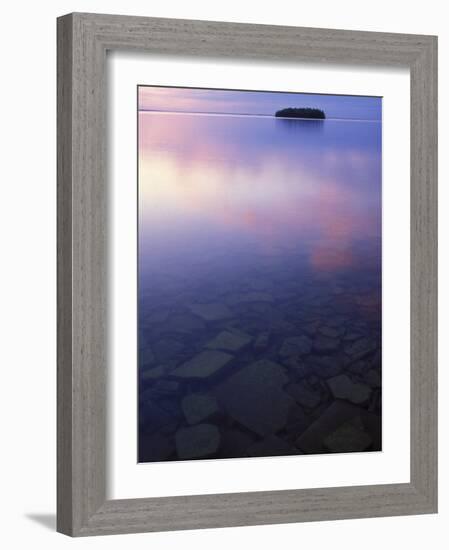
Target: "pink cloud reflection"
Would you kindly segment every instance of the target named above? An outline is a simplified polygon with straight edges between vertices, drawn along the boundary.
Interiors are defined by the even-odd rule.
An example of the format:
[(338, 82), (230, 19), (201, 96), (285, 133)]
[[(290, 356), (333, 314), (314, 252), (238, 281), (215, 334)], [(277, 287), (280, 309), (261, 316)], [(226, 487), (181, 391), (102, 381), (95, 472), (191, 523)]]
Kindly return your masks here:
[[(322, 271), (334, 271), (357, 267), (352, 249), (355, 242), (365, 239), (377, 239), (380, 235), (380, 204), (366, 199), (367, 188), (347, 181), (348, 173), (357, 182), (362, 181), (377, 162), (376, 158), (352, 149), (335, 151), (329, 150), (318, 158), (312, 149), (309, 154), (296, 155), (293, 165), (291, 151), (263, 145), (262, 154), (249, 155), (236, 134), (231, 133), (226, 139), (209, 132), (200, 119), (205, 117), (170, 116), (141, 114), (139, 132), (140, 191), (144, 206), (143, 216), (145, 225), (175, 223), (180, 219), (203, 220), (206, 229), (231, 232), (251, 238), (261, 252), (275, 254), (279, 247), (305, 241), (313, 243), (308, 260), (314, 269)], [(150, 89), (152, 106), (156, 104), (157, 89)], [(180, 102), (183, 98), (175, 90), (172, 95)], [(162, 98), (167, 102), (167, 89)], [(161, 213), (170, 212), (165, 218)]]

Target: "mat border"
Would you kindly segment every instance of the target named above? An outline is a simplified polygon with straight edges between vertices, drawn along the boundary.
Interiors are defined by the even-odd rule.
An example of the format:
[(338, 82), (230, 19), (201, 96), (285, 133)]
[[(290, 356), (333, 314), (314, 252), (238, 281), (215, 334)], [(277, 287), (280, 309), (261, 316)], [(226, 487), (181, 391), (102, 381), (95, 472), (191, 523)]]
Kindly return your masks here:
[[(430, 513), (437, 512), (437, 36), (383, 33), (78, 13), (58, 17), (58, 107), (58, 280), (57, 531), (73, 536), (79, 536), (267, 524)], [(295, 61), (400, 66), (409, 67), (411, 77), (411, 464), (411, 483), (276, 491), (114, 500), (106, 499), (106, 464), (107, 284), (107, 255), (108, 233), (106, 161), (106, 53), (109, 49), (200, 57), (260, 59), (282, 62)]]

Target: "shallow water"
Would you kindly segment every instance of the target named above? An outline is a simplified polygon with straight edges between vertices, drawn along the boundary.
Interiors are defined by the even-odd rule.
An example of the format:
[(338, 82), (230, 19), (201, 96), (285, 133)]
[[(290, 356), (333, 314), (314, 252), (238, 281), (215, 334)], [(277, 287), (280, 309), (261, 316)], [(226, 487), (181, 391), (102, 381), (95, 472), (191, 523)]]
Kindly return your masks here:
[(288, 120), (265, 116), (224, 116), (139, 112), (139, 461), (380, 450), (381, 296), (381, 123), (375, 121), (313, 120)]

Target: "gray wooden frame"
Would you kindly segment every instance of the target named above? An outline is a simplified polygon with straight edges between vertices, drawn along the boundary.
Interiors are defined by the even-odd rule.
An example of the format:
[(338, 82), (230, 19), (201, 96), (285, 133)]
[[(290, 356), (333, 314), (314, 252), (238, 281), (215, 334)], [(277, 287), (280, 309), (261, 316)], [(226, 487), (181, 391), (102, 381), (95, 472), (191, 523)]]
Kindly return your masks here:
[[(286, 27), (75, 13), (58, 18), (58, 445), (57, 530), (75, 536), (217, 527), (431, 513), (437, 510), (437, 37), (429, 36)], [(106, 158), (106, 53), (109, 49), (205, 57), (371, 64), (409, 67), (411, 74), (411, 459), (411, 479), (409, 483), (348, 487), (119, 500), (106, 500), (106, 468), (107, 284), (107, 246), (108, 236)]]

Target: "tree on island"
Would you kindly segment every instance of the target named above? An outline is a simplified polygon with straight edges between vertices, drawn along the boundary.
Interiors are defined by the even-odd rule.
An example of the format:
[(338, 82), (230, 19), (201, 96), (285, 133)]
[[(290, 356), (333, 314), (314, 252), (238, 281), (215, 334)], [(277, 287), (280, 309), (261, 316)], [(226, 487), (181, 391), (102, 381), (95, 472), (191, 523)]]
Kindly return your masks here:
[(325, 113), (321, 109), (315, 108), (285, 108), (280, 110), (276, 111), (275, 116), (285, 118), (300, 118), (321, 119), (326, 119)]

